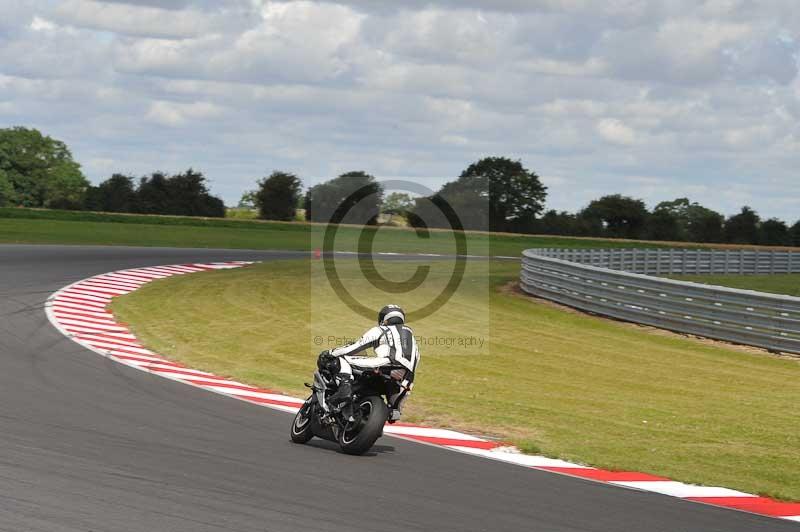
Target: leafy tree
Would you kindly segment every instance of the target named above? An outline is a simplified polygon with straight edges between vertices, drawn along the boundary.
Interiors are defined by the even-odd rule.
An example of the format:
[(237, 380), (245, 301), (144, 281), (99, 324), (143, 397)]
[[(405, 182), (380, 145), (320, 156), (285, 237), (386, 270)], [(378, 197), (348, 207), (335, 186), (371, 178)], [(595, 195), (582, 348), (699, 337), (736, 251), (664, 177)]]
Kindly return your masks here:
[(13, 186), (4, 171), (0, 168), (0, 208), (11, 204), (15, 201), (15, 195)]
[(649, 213), (643, 201), (616, 194), (603, 197), (593, 201), (580, 213), (580, 217), (588, 222), (594, 234), (599, 230), (606, 236), (621, 238), (641, 238), (644, 234), (645, 226)]
[(448, 205), (459, 219), (458, 223), (466, 229), (474, 229), (513, 232), (532, 232), (536, 226), (536, 217), (542, 210), (547, 191), (535, 173), (526, 169), (520, 162), (501, 157), (488, 157), (470, 165), (457, 180), (447, 183), (435, 194), (428, 198), (417, 198), (409, 221), (413, 226), (450, 227), (451, 223), (445, 218), (443, 208)]
[(258, 181), (259, 188), (255, 196), (255, 202), (259, 210), (259, 217), (263, 219), (291, 221), (295, 219), (297, 202), (301, 194), (302, 185), (300, 179), (294, 174), (275, 171), (267, 178)]
[(417, 198), (412, 210), (407, 213), (408, 223), (414, 227), (423, 227), (450, 228), (458, 230), (489, 230), (490, 225), (488, 196), (477, 191), (462, 187), (456, 182), (446, 184), (438, 193), (429, 197)]
[(676, 222), (678, 227), (678, 234), (675, 240), (687, 240), (689, 232), (689, 224), (690, 212), (693, 205), (688, 198), (678, 198), (671, 201), (665, 201), (658, 204), (653, 211), (653, 215), (667, 214), (673, 218)]
[(520, 161), (514, 161), (504, 157), (487, 157), (472, 164), (464, 171), (455, 183), (448, 183), (445, 187), (451, 186), (449, 190), (440, 192), (443, 196), (447, 191), (454, 197), (459, 194), (458, 189), (465, 189), (482, 196), (488, 195), (489, 226), (492, 231), (510, 231), (523, 232), (532, 228), (537, 215), (542, 212), (548, 189), (541, 183), (538, 175), (524, 167)]
[(724, 216), (717, 212), (694, 203), (688, 212), (687, 239), (694, 242), (711, 243), (722, 242), (724, 239)]
[(538, 221), (536, 227), (536, 231), (543, 234), (558, 235), (567, 235), (582, 236), (589, 235), (591, 231), (587, 223), (576, 215), (565, 211), (549, 210)]
[(683, 232), (679, 222), (678, 217), (667, 209), (656, 209), (647, 220), (647, 228), (646, 233), (648, 239), (666, 241), (679, 241), (685, 233)]
[(168, 184), (168, 177), (163, 172), (154, 172), (150, 177), (141, 177), (137, 190), (137, 211), (144, 214), (166, 214), (170, 213), (170, 202)]
[(688, 198), (679, 198), (674, 200), (660, 203), (654, 209), (653, 213), (666, 212), (674, 216), (677, 220), (679, 233), (675, 240), (686, 240), (694, 242), (722, 242), (724, 238), (723, 232), (724, 216), (695, 202), (691, 202)]
[(133, 179), (132, 177), (119, 174), (113, 174), (113, 176), (96, 187), (90, 187), (86, 194), (85, 205), (86, 209), (95, 211), (112, 212), (136, 212), (136, 192)]
[(560, 212), (554, 209), (551, 209), (546, 211), (537, 224), (535, 232), (542, 234), (551, 234), (572, 235), (571, 228), (563, 220), (571, 215), (566, 211)]
[(761, 223), (760, 230), (759, 242), (764, 245), (780, 246), (791, 245), (791, 238), (788, 226), (785, 222), (775, 218), (771, 218)]
[(407, 222), (416, 204), (415, 200), (409, 194), (400, 192), (392, 192), (385, 198), (381, 207), (381, 213), (389, 217), (382, 222), (389, 225), (396, 225), (394, 221), (394, 216), (402, 216)]
[(41, 134), (38, 130), (19, 127), (0, 129), (0, 168), (14, 189), (14, 202), (28, 207), (77, 206), (82, 202), (85, 191), (89, 185), (66, 145), (62, 142)]
[(170, 206), (169, 214), (193, 216), (225, 217), (225, 206), (221, 199), (211, 196), (206, 184), (206, 178), (201, 172), (197, 172), (190, 168), (186, 172), (174, 175), (167, 180), (167, 188)]
[(225, 207), (223, 201), (219, 198), (211, 195), (206, 185), (206, 179), (202, 173), (190, 169), (185, 172), (168, 177), (160, 172), (153, 173), (150, 177), (143, 177), (140, 181), (136, 196), (137, 211), (146, 214), (166, 214), (192, 216), (225, 217)]
[(411, 210), (415, 203), (411, 196), (407, 193), (395, 192), (391, 192), (385, 199), (382, 205), (381, 209), (383, 213), (392, 214), (403, 214)]
[(726, 220), (724, 228), (725, 240), (730, 243), (741, 244), (757, 244), (759, 241), (759, 230), (760, 218), (756, 212), (746, 205), (740, 213), (732, 216)]
[(243, 194), (237, 206), (238, 208), (243, 209), (256, 209), (256, 199), (257, 191), (251, 190), (243, 193)]
[(552, 209), (545, 213), (539, 221), (537, 231), (543, 234), (558, 235), (574, 235), (574, 216), (566, 211), (559, 212)]
[(204, 214), (201, 216), (224, 218), (226, 215), (226, 207), (223, 200), (219, 197), (208, 194), (204, 199)]
[(362, 171), (356, 171), (343, 174), (336, 178), (309, 188), (305, 198), (306, 219), (310, 221), (328, 223), (346, 223), (376, 225), (383, 197), (383, 187), (376, 181), (374, 177)]
[(800, 220), (794, 224), (790, 230), (790, 237), (791, 245), (795, 246), (800, 247)]

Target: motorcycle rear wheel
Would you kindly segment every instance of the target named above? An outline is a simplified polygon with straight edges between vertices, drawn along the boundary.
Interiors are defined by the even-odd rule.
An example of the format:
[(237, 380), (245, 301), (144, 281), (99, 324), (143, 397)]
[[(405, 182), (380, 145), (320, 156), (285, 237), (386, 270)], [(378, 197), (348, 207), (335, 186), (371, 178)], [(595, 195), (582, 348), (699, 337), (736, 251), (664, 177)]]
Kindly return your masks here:
[(360, 413), (356, 422), (357, 426), (352, 426), (351, 422), (340, 432), (338, 441), (343, 453), (354, 455), (360, 455), (366, 453), (374, 444), (377, 439), (382, 435), (383, 427), (388, 417), (388, 409), (384, 401), (379, 396), (369, 396), (358, 401), (354, 406)]

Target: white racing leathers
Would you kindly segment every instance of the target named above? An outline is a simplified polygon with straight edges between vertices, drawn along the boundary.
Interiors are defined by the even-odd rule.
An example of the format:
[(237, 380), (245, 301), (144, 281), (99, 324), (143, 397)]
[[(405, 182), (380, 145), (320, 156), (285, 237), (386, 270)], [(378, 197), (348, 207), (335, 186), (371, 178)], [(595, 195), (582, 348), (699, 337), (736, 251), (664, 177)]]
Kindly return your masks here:
[[(389, 365), (395, 368), (392, 372), (396, 386), (391, 392), (389, 397), (390, 407), (399, 413), (413, 386), (414, 375), (419, 361), (420, 355), (417, 343), (414, 337), (412, 329), (402, 324), (377, 326), (369, 329), (357, 342), (331, 350), (330, 354), (339, 358), (340, 366), (340, 374), (343, 378), (352, 379), (352, 366), (363, 368), (375, 368)], [(357, 356), (369, 348), (373, 348), (376, 356)]]

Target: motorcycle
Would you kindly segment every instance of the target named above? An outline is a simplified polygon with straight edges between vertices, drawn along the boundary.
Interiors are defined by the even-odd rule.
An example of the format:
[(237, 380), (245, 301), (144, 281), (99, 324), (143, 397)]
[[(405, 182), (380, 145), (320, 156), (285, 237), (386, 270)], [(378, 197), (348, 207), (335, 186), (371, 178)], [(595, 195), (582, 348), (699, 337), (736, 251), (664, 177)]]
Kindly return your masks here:
[(336, 392), (338, 386), (332, 372), (324, 368), (315, 370), (313, 384), (305, 384), (313, 391), (297, 413), (291, 426), (291, 439), (294, 443), (305, 444), (315, 436), (330, 441), (337, 442), (344, 453), (354, 455), (361, 455), (367, 452), (383, 433), (383, 428), (389, 414), (388, 397), (387, 393), (393, 379), (391, 367), (369, 368), (359, 368), (353, 365), (352, 401), (349, 405), (341, 409), (329, 404), (327, 399)]

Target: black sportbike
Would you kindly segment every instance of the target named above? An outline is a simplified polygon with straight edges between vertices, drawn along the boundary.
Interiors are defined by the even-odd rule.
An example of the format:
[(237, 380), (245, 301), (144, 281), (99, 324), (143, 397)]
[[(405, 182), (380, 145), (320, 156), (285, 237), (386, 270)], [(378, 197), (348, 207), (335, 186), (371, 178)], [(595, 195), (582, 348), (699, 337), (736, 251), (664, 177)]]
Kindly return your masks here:
[(393, 382), (391, 366), (376, 368), (359, 368), (353, 365), (352, 402), (343, 407), (328, 404), (328, 399), (338, 388), (332, 372), (321, 363), (319, 368), (314, 374), (314, 383), (305, 385), (312, 389), (312, 393), (297, 413), (291, 426), (291, 440), (296, 443), (306, 443), (315, 436), (338, 443), (345, 454), (360, 455), (366, 453), (383, 433), (383, 428), (389, 414), (387, 398)]

